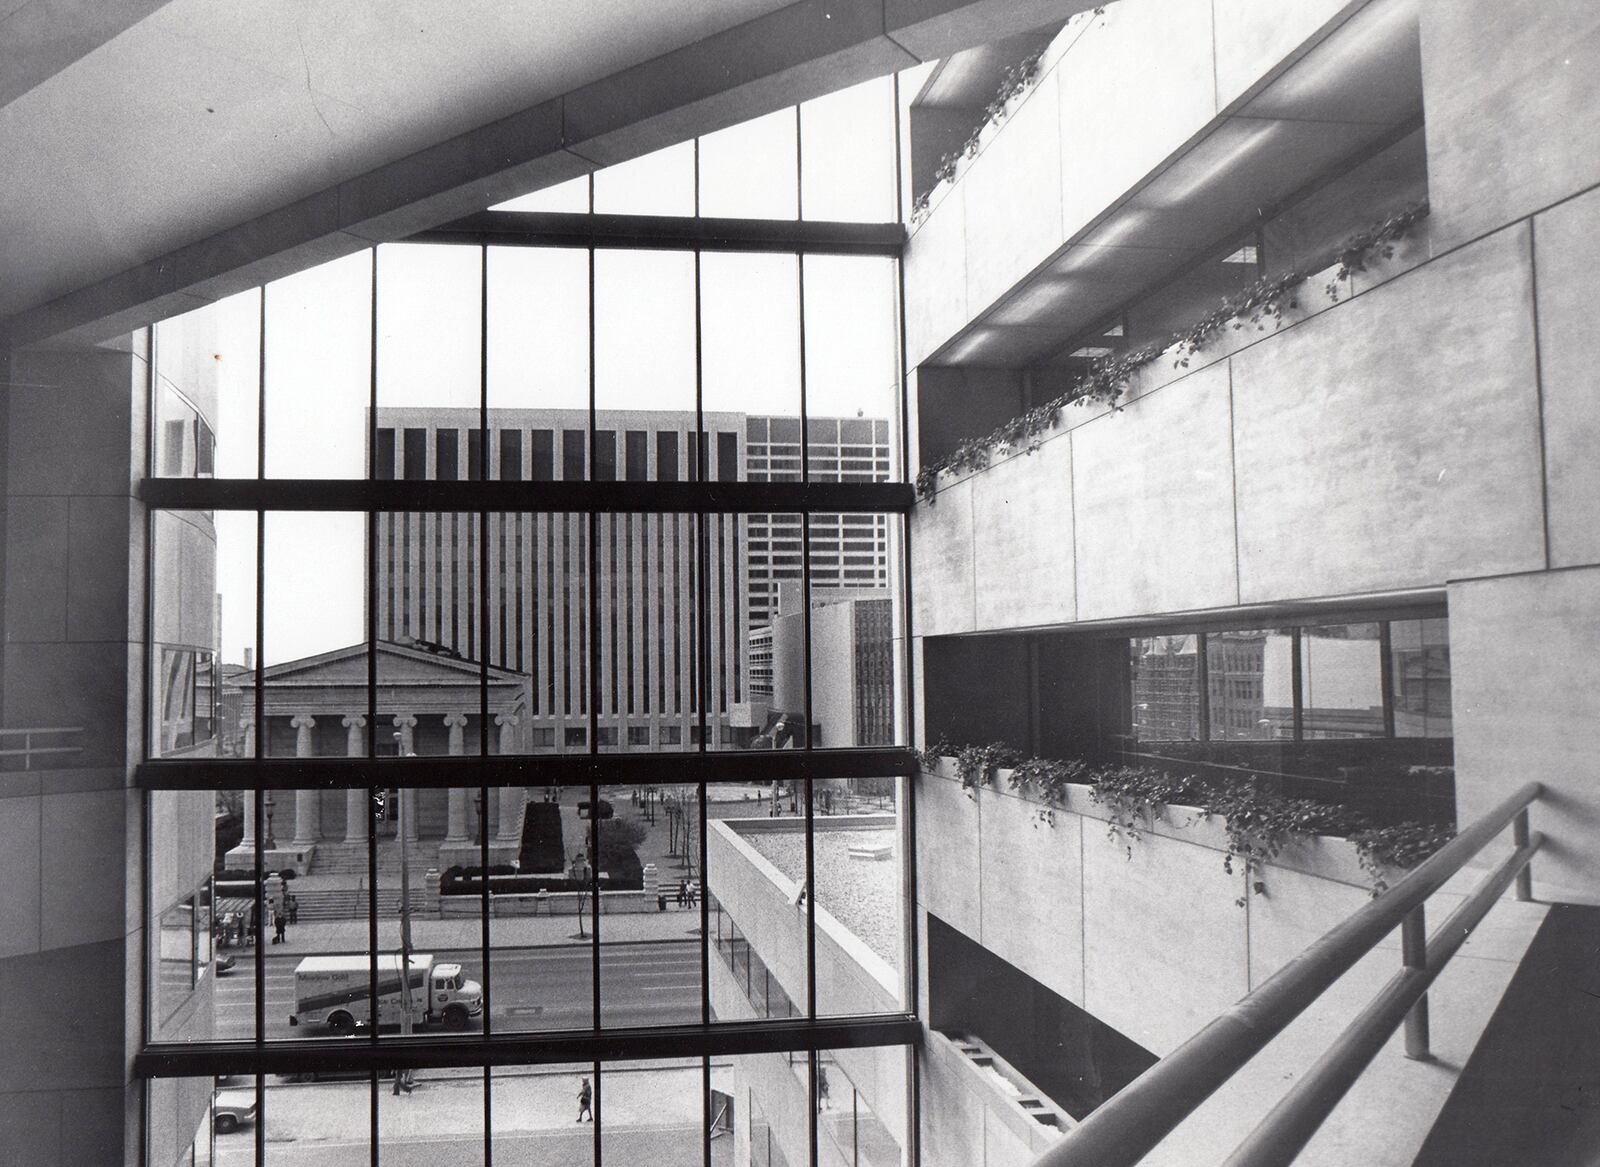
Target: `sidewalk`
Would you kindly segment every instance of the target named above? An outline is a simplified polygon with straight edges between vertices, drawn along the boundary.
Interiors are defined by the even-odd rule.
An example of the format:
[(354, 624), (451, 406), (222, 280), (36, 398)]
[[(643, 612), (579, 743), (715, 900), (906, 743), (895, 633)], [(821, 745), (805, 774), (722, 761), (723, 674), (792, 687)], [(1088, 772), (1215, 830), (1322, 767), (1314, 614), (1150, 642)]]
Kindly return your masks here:
[[(699, 937), (700, 909), (677, 908), (670, 900), (666, 912), (625, 912), (600, 916), (601, 943), (688, 941)], [(587, 944), (593, 921), (586, 912), (583, 919), (584, 939), (578, 939), (578, 922), (572, 915), (492, 917), (490, 921), (491, 944), (498, 948)], [(351, 920), (304, 922), (288, 927), (285, 944), (265, 946), (269, 954), (366, 951), (370, 940), (366, 919)], [(482, 917), (440, 919), (418, 915), (412, 921), (413, 949), (424, 952), (437, 949), (476, 949), (482, 945)], [(399, 948), (399, 919), (380, 919), (377, 931), (380, 949)], [(228, 953), (245, 953), (249, 948), (228, 948)]]

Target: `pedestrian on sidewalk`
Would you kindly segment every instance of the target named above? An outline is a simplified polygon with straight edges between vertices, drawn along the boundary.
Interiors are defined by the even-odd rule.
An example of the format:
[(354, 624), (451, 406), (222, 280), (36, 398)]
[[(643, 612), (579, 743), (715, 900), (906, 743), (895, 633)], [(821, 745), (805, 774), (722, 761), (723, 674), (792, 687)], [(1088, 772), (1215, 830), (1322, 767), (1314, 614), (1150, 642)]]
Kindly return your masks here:
[(291, 924), (297, 924), (298, 908), (298, 904), (297, 897), (292, 894), (287, 896), (288, 922)]
[(591, 1106), (592, 1098), (592, 1089), (589, 1077), (583, 1077), (577, 1094), (577, 1098), (579, 1107), (576, 1121), (581, 1123), (587, 1114), (589, 1122), (593, 1122), (593, 1115)]
[(286, 938), (286, 918), (282, 910), (275, 909), (273, 915), (274, 934), (272, 943), (277, 944), (285, 942)]

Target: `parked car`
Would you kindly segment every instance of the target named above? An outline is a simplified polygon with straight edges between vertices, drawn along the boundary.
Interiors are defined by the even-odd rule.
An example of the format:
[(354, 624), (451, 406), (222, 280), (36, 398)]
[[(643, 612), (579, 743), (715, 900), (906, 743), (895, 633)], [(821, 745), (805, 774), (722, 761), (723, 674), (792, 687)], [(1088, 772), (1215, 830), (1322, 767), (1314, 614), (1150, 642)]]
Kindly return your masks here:
[(240, 1126), (254, 1123), (257, 1115), (257, 1101), (255, 1088), (217, 1090), (213, 1105), (213, 1121), (215, 1131), (219, 1134), (227, 1134), (237, 1130)]

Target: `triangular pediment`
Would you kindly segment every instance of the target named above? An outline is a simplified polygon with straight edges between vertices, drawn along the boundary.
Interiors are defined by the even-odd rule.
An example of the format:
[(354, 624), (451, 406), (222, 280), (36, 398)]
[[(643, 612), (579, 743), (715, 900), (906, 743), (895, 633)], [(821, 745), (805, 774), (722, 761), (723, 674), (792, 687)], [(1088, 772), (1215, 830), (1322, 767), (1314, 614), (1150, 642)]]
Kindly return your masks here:
[[(386, 641), (376, 643), (378, 681), (380, 685), (477, 685), (481, 667), (478, 662), (440, 652), (434, 652)], [(273, 665), (263, 670), (263, 682), (268, 689), (295, 687), (365, 686), (369, 675), (367, 645), (363, 643)], [(488, 671), (490, 687), (521, 684), (522, 674), (492, 666)], [(247, 672), (237, 679), (243, 689), (254, 689), (255, 676)]]

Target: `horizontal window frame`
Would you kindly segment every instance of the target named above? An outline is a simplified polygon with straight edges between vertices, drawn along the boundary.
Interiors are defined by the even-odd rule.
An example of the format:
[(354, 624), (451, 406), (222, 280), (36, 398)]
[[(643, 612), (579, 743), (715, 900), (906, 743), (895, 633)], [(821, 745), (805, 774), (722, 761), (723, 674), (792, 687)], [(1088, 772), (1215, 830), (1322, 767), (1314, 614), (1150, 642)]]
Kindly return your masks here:
[(374, 1072), (397, 1069), (468, 1068), (581, 1063), (622, 1063), (684, 1057), (716, 1057), (858, 1048), (917, 1046), (921, 1039), (921, 1025), (913, 1013), (870, 1016), (744, 1021), (655, 1028), (643, 1027), (508, 1035), (357, 1040), (310, 1039), (270, 1042), (147, 1043), (134, 1057), (133, 1076), (143, 1079), (324, 1072)]
[(151, 477), (140, 481), (136, 497), (149, 508), (163, 510), (364, 512), (369, 514), (470, 512), (511, 513), (624, 514), (634, 513), (723, 514), (872, 512), (890, 514), (908, 514), (915, 502), (915, 487), (905, 482), (693, 482), (563, 481), (223, 478), (195, 479)]
[(900, 257), (908, 237), (904, 225), (897, 222), (857, 222), (549, 212), (483, 211), (405, 237), (406, 243), (672, 251), (733, 252), (773, 252), (799, 254)]
[(135, 768), (135, 786), (149, 791), (352, 789), (382, 788), (427, 789), (663, 784), (750, 785), (752, 770), (759, 770), (761, 782), (838, 778), (914, 776), (917, 771), (917, 753), (908, 747), (830, 749), (637, 751), (600, 754), (419, 756), (224, 759), (200, 758), (147, 760)]

